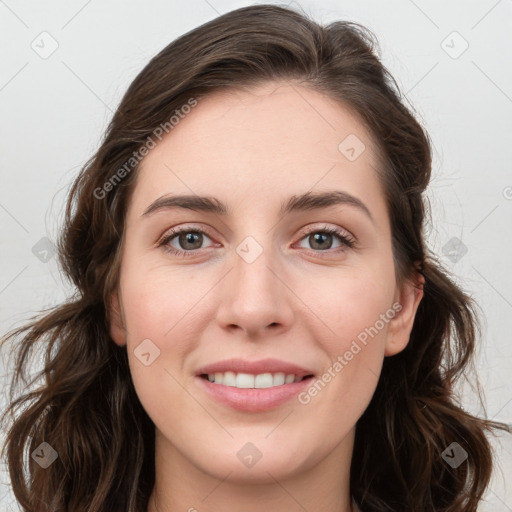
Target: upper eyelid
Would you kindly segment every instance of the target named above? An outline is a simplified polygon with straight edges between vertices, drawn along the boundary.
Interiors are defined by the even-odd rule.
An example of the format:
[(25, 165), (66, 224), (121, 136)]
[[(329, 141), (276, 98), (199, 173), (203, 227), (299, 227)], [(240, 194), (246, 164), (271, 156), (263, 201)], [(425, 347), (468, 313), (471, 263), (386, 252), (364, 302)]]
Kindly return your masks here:
[(206, 235), (210, 238), (215, 238), (209, 232), (208, 230), (202, 227), (192, 225), (190, 226), (184, 226), (180, 225), (167, 230), (159, 237), (158, 242), (159, 242), (169, 237), (173, 238), (184, 232), (198, 232)]
[(339, 231), (343, 233), (346, 233), (350, 238), (355, 240), (355, 236), (349, 231), (345, 228), (339, 226), (333, 227), (335, 226), (330, 226), (325, 223), (323, 224), (325, 225), (318, 227), (312, 227), (307, 229), (302, 233), (306, 235), (309, 234), (313, 232), (321, 232), (324, 230), (332, 230)]

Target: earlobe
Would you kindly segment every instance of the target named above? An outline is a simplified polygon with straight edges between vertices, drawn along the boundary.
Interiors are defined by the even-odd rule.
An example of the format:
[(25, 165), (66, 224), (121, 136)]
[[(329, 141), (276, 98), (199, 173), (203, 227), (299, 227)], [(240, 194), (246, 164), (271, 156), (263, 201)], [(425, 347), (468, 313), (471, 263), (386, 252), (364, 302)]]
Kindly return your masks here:
[(117, 345), (122, 346), (126, 344), (126, 332), (123, 321), (121, 310), (121, 306), (117, 290), (112, 293), (110, 298), (109, 311), (109, 318), (110, 326), (109, 333), (112, 339)]
[(418, 307), (423, 296), (423, 288), (425, 281), (423, 275), (418, 274), (415, 282), (408, 280), (402, 287), (398, 301), (401, 306), (400, 310), (390, 322), (384, 356), (390, 356), (395, 355), (401, 351), (407, 346), (413, 326)]

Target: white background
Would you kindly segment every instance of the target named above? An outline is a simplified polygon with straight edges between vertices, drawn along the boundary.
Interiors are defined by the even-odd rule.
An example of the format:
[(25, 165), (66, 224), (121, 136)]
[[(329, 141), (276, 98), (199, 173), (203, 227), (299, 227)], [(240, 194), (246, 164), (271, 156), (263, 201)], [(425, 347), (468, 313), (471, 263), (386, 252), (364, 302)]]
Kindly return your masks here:
[[(480, 303), (485, 319), (483, 341), (478, 354), (478, 372), (486, 395), (487, 417), (512, 424), (512, 346), (510, 334), (512, 326), (512, 48), (512, 4), (511, 0), (453, 1), (397, 0), (382, 2), (377, 0), (303, 1), (299, 4), (322, 24), (337, 19), (355, 20), (373, 30), (380, 43), (382, 58), (433, 140), (434, 150), (433, 177), (429, 194), (433, 215), (433, 227), (429, 228), (429, 244), (463, 287)], [(79, 169), (98, 147), (104, 129), (125, 90), (149, 59), (179, 35), (230, 10), (253, 2), (218, 0), (165, 1), (75, 0), (46, 2), (5, 0), (0, 3), (0, 121), (0, 226), (0, 333), (4, 333), (41, 309), (61, 302), (71, 290), (62, 280), (54, 257), (44, 264), (31, 250), (44, 237), (56, 240), (67, 188)], [(512, 439), (504, 436), (495, 444), (499, 466), (481, 510), (497, 512), (512, 511)], [(455, 236), (468, 251), (457, 262), (445, 245)], [(472, 391), (466, 385), (462, 390), (465, 409), (480, 412)], [(10, 491), (5, 477), (0, 492), (0, 506), (8, 508)], [(52, 44), (59, 44), (55, 52), (44, 60), (30, 45), (49, 50)], [(10, 370), (4, 356), (2, 374)]]

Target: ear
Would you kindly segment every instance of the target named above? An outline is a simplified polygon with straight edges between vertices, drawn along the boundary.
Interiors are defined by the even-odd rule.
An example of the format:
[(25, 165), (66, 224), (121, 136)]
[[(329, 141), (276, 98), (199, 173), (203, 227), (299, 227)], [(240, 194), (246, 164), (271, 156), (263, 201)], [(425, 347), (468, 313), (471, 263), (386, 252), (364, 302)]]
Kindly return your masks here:
[(412, 280), (407, 280), (397, 292), (395, 299), (395, 304), (393, 308), (397, 313), (393, 319), (389, 322), (388, 335), (385, 348), (385, 356), (391, 356), (396, 354), (403, 350), (408, 344), (419, 304), (423, 296), (423, 288), (425, 281), (424, 276), (418, 273), (416, 279)]
[(124, 325), (121, 304), (119, 298), (118, 292), (117, 290), (112, 293), (110, 297), (109, 311), (110, 325), (109, 333), (112, 339), (117, 345), (122, 346), (126, 344), (126, 330)]

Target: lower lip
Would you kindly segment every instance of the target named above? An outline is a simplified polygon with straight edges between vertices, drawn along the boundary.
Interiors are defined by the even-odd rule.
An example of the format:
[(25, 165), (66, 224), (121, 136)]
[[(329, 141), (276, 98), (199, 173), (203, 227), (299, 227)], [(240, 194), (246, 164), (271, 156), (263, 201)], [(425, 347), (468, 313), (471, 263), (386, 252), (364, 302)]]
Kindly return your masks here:
[(208, 380), (201, 377), (197, 377), (208, 394), (217, 401), (234, 409), (243, 411), (254, 412), (260, 412), (275, 408), (283, 404), (291, 399), (311, 384), (313, 377), (307, 378), (299, 382), (295, 382), (269, 388), (239, 388), (212, 383)]

